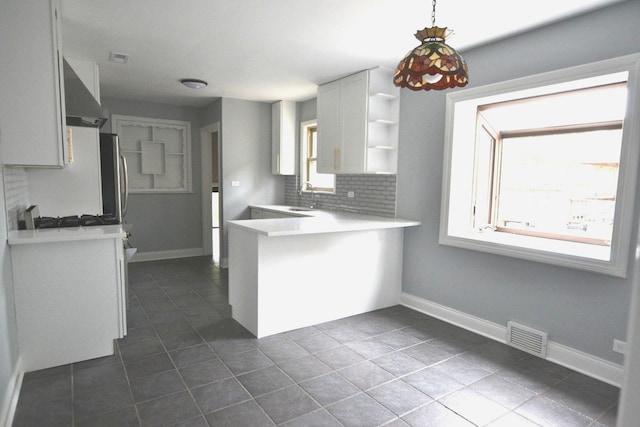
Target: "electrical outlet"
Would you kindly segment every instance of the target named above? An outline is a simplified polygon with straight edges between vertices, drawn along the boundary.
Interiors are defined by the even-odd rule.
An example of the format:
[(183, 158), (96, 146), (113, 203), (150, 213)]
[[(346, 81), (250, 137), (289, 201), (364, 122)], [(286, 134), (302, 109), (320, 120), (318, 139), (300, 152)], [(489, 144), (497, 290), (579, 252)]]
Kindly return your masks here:
[(626, 342), (615, 339), (614, 338), (613, 345), (613, 351), (618, 353), (625, 354), (626, 352)]
[(355, 196), (355, 192), (353, 191), (348, 191), (347, 196), (349, 198), (354, 198)]

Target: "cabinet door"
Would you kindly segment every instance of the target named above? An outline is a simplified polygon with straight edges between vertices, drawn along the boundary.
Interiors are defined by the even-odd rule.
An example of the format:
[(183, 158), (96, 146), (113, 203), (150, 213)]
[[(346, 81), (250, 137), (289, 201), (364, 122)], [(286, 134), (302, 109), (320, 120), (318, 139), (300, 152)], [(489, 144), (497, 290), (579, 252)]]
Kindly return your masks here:
[(340, 171), (340, 167), (342, 144), (342, 122), (340, 108), (340, 82), (336, 81), (321, 86), (318, 91), (317, 104), (317, 136), (318, 140), (317, 165), (317, 169), (319, 173), (335, 173)]
[(263, 219), (267, 219), (284, 218), (288, 217), (288, 215), (281, 213), (270, 211), (265, 210), (263, 211), (262, 212), (263, 216), (262, 217)]
[(295, 102), (291, 101), (280, 101), (272, 105), (272, 173), (279, 175), (295, 175), (295, 151), (296, 113)]
[(344, 78), (341, 82), (340, 108), (342, 117), (343, 125), (341, 160), (341, 166), (339, 173), (365, 173), (366, 151), (367, 109), (368, 94), (367, 91), (368, 84), (367, 73), (366, 71)]
[[(65, 116), (63, 86), (61, 33), (58, 0), (52, 0), (43, 2), (0, 1), (0, 38), (6, 42), (0, 43), (0, 57), (5, 65), (0, 83), (0, 128), (2, 128), (2, 141), (3, 163), (8, 164), (31, 166), (64, 166), (66, 157), (65, 136)], [(8, 40), (16, 41), (9, 44)]]
[(263, 219), (263, 211), (259, 209), (253, 208), (251, 208), (250, 211), (250, 215), (251, 219)]

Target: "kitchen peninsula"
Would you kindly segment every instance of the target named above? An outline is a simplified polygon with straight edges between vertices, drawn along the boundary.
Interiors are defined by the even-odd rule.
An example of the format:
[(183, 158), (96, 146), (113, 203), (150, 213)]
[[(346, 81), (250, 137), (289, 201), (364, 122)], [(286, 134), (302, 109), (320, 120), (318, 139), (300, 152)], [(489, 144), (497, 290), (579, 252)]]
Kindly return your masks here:
[(421, 225), (418, 221), (362, 215), (336, 211), (307, 210), (293, 206), (251, 206), (260, 211), (281, 214), (282, 218), (229, 221), (229, 297), (233, 318), (259, 338), (374, 310), (398, 304), (400, 300), (403, 244), (403, 228)]

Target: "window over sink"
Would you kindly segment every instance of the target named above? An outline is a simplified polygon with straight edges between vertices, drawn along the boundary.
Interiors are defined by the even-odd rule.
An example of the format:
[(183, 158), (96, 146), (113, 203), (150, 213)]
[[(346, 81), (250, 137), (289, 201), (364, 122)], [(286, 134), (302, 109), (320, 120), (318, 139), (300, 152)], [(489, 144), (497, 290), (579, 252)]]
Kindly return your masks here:
[(317, 154), (318, 150), (317, 141), (317, 122), (313, 120), (301, 123), (301, 160), (302, 191), (312, 191), (335, 193), (335, 174), (318, 173), (317, 168)]

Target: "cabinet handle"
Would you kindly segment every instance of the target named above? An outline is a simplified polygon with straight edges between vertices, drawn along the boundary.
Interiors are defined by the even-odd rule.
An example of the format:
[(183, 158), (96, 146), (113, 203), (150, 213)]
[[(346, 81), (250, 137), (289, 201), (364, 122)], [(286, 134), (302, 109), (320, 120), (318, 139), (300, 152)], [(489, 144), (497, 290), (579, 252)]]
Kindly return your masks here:
[(341, 166), (340, 162), (341, 154), (341, 149), (337, 148), (335, 149), (334, 150), (334, 170), (339, 171)]
[(280, 174), (280, 155), (279, 152), (276, 156), (276, 173)]
[(72, 164), (74, 161), (73, 137), (73, 130), (71, 127), (67, 127), (67, 138), (68, 160), (67, 164)]

